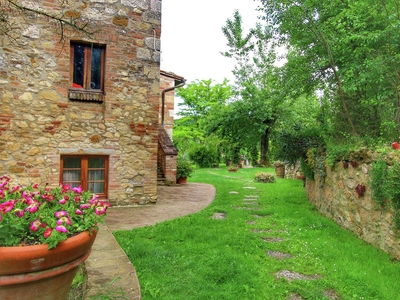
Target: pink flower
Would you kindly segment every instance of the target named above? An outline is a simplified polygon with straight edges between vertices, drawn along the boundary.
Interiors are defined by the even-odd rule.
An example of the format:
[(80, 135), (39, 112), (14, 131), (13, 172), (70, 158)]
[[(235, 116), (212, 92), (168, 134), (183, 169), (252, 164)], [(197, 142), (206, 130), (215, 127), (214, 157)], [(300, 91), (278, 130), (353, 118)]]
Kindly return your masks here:
[(20, 186), (17, 186), (13, 187), (13, 188), (11, 192), (12, 193), (14, 193), (20, 189)]
[(92, 206), (89, 204), (81, 204), (80, 207), (80, 209), (88, 209)]
[(62, 193), (63, 193), (67, 192), (70, 188), (70, 186), (68, 185), (61, 184), (62, 189)]
[(83, 214), (81, 210), (80, 209), (76, 209), (75, 214), (80, 215), (82, 215)]
[(95, 210), (96, 215), (101, 215), (106, 213), (106, 207), (96, 207)]
[(41, 223), (37, 218), (35, 221), (31, 223), (30, 230), (35, 231), (37, 231), (39, 228), (41, 224)]
[(68, 215), (67, 211), (62, 210), (62, 211), (55, 212), (55, 217), (58, 218), (64, 217)]
[(57, 221), (57, 225), (63, 225), (65, 223), (68, 225), (72, 225), (72, 224), (69, 217), (62, 217), (58, 220)]
[(56, 231), (61, 232), (67, 233), (68, 231), (65, 226), (61, 225), (59, 225), (55, 227)]
[(52, 233), (52, 229), (51, 228), (47, 228), (43, 234), (44, 238), (47, 239)]
[(7, 201), (1, 204), (0, 205), (0, 211), (3, 211), (5, 213), (10, 212), (14, 207), (14, 202), (10, 201)]
[(22, 218), (24, 215), (24, 211), (21, 209), (15, 209), (15, 211), (14, 211), (16, 216), (20, 218)]
[(73, 189), (71, 190), (79, 194), (82, 192), (82, 187), (80, 186), (78, 187), (71, 188)]
[(37, 183), (32, 186), (34, 187), (32, 188), (37, 189), (39, 185)]
[(58, 203), (61, 204), (65, 204), (66, 203), (66, 199), (64, 198), (62, 199), (60, 199)]
[(37, 211), (38, 210), (38, 206), (37, 203), (33, 203), (31, 204), (25, 209), (31, 213), (33, 213)]

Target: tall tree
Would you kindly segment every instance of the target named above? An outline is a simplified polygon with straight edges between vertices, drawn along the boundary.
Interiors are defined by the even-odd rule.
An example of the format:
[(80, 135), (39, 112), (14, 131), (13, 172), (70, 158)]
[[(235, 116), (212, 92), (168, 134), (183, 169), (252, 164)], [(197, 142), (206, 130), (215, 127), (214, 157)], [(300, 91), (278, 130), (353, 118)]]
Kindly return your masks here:
[(236, 65), (233, 71), (235, 78), (237, 101), (231, 104), (230, 121), (226, 122), (226, 130), (229, 131), (235, 130), (235, 134), (243, 143), (251, 148), (255, 140), (258, 140), (260, 144), (261, 162), (266, 162), (269, 148), (269, 144), (271, 132), (280, 112), (286, 101), (277, 88), (276, 84), (279, 79), (279, 75), (275, 66), (276, 56), (273, 44), (268, 43), (270, 35), (268, 31), (264, 31), (260, 25), (244, 34), (242, 19), (239, 12), (235, 11), (233, 19), (228, 19), (225, 26), (222, 29), (227, 41), (228, 51), (222, 53), (225, 57), (230, 57), (236, 60)]
[(261, 13), (267, 27), (271, 33), (271, 40), (276, 41), (288, 48), (287, 65), (282, 69), (285, 80), (290, 83), (296, 77), (293, 88), (311, 90), (319, 89), (324, 92), (326, 111), (330, 111), (335, 135), (339, 137), (341, 133), (390, 139), (396, 137), (400, 125), (399, 121), (400, 53), (400, 3), (396, 0), (363, 0), (349, 1), (335, 0), (329, 1), (307, 0), (261, 0), (262, 4)]

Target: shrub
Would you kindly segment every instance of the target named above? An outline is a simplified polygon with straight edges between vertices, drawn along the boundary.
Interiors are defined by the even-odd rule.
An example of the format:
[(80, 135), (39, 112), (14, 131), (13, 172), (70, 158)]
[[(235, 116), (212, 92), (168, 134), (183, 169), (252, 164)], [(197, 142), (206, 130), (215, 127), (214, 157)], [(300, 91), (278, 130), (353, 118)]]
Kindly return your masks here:
[(203, 145), (198, 145), (194, 147), (194, 148), (190, 150), (189, 155), (190, 159), (197, 165), (202, 168), (213, 167), (213, 165), (217, 162), (219, 162), (219, 157), (218, 152), (214, 149), (208, 148), (207, 146)]
[(268, 173), (264, 172), (260, 172), (255, 174), (255, 180), (256, 182), (269, 183), (273, 183), (275, 182), (275, 178), (273, 174)]
[(193, 171), (194, 171), (190, 161), (182, 157), (178, 157), (177, 162), (177, 169), (176, 178), (183, 178), (190, 177)]

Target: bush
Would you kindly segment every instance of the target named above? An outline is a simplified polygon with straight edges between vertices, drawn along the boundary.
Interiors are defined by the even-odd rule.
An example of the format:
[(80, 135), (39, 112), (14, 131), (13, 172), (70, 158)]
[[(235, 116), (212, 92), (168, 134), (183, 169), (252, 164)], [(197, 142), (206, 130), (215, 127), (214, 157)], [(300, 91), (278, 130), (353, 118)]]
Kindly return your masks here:
[(269, 183), (273, 183), (275, 182), (275, 178), (273, 174), (268, 173), (264, 172), (260, 172), (255, 174), (255, 180), (256, 182)]
[(192, 161), (201, 168), (204, 168), (213, 167), (215, 163), (219, 162), (219, 157), (218, 153), (215, 149), (211, 149), (204, 145), (197, 145), (197, 146), (190, 150), (189, 155), (190, 160)]
[(177, 162), (177, 169), (176, 178), (185, 178), (190, 177), (193, 172), (194, 171), (190, 161), (182, 157), (178, 157)]

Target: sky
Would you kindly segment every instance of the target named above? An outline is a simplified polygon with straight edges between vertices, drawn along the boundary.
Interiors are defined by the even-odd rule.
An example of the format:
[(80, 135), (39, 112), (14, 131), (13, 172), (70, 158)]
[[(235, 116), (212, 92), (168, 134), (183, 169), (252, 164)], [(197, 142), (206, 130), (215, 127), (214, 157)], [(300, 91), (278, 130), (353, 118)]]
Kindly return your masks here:
[(258, 2), (251, 0), (204, 0), (200, 1), (188, 0), (162, 0), (162, 7), (161, 59), (161, 70), (174, 73), (185, 78), (188, 84), (197, 79), (202, 80), (212, 79), (216, 83), (222, 83), (225, 78), (229, 79), (233, 84), (234, 80), (232, 73), (235, 63), (234, 59), (222, 56), (219, 52), (228, 50), (226, 39), (222, 32), (222, 27), (225, 26), (227, 18), (232, 19), (235, 10), (239, 11), (242, 17), (243, 25), (247, 29), (254, 26), (257, 21), (258, 14), (256, 10)]

